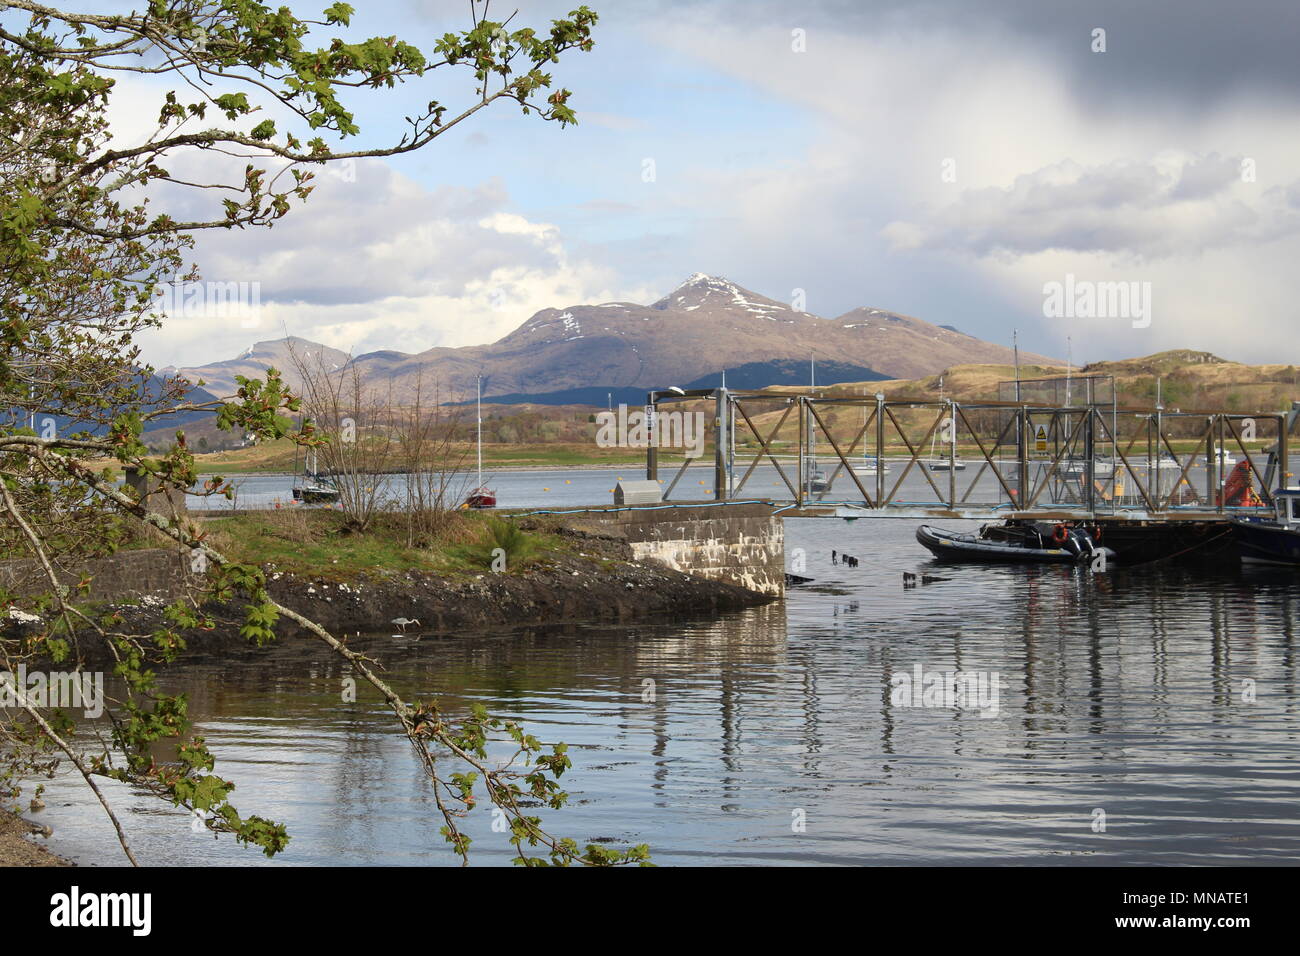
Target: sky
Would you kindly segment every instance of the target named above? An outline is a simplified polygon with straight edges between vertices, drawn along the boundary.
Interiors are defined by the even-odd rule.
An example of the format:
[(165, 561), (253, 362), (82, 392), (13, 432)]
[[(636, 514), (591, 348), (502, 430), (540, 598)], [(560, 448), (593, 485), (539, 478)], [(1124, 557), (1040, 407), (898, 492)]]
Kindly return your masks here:
[[(1049, 0), (893, 0), (822, 2), (591, 0), (600, 17), (591, 54), (570, 54), (553, 67), (556, 84), (571, 88), (580, 125), (564, 129), (498, 103), (413, 154), (320, 172), (317, 193), (272, 229), (203, 235), (193, 254), (207, 281), (253, 283), (257, 306), (236, 320), (178, 313), (141, 341), (153, 364), (191, 366), (234, 356), (257, 341), (295, 334), (358, 354), (381, 349), (411, 351), (494, 342), (541, 309), (607, 301), (653, 302), (696, 271), (721, 276), (781, 302), (802, 295), (806, 310), (830, 318), (860, 306), (892, 310), (1010, 345), (1084, 362), (1190, 347), (1249, 362), (1299, 362), (1293, 275), (1300, 250), (1300, 61), (1293, 51), (1300, 10), (1293, 0), (1062, 3)], [(396, 35), (427, 49), (441, 33), (468, 25), (468, 0), (367, 0), (347, 35)], [(469, 75), (440, 69), (404, 90), (354, 100), (365, 145), (400, 136), (403, 118), (433, 95), (454, 109), (472, 95)], [(1068, 278), (1072, 288), (1129, 282), (1145, 312), (1045, 315), (1049, 287)], [(115, 94), (114, 119), (120, 138), (143, 132), (164, 87), (126, 77)], [(575, 4), (522, 0), (492, 10), (540, 27)]]

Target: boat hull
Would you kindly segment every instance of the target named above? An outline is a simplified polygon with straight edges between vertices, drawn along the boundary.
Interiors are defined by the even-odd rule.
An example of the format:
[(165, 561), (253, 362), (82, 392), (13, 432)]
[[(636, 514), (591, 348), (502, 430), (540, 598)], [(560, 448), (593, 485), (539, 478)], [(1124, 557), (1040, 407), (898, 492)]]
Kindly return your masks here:
[(1300, 566), (1300, 530), (1265, 522), (1235, 519), (1233, 530), (1239, 556), (1243, 562)]
[[(1075, 564), (1087, 559), (1089, 554), (1080, 555), (1062, 548), (1037, 548), (989, 540), (972, 534), (959, 534), (923, 525), (917, 529), (916, 536), (918, 542), (929, 550), (938, 560), (953, 563), (980, 563)], [(1093, 552), (1105, 553), (1108, 561), (1115, 559), (1115, 551), (1102, 547)]]
[(330, 503), (338, 500), (339, 494), (338, 490), (309, 487), (292, 489), (292, 495), (294, 499), (305, 504), (313, 504)]

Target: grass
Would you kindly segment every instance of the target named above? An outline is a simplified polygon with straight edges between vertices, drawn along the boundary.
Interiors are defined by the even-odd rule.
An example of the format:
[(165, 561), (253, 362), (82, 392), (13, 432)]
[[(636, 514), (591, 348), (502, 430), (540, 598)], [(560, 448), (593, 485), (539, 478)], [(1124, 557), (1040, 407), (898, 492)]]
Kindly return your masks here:
[(204, 519), (210, 544), (236, 561), (262, 565), (273, 564), (277, 570), (345, 582), (376, 571), (391, 572), (421, 571), (449, 574), (480, 572), (491, 565), (492, 548), (505, 546), (508, 570), (517, 570), (538, 557), (566, 550), (565, 540), (550, 532), (522, 532), (505, 520), (472, 513), (455, 513), (444, 525), (439, 540), (424, 548), (408, 547), (405, 519), (399, 514), (381, 514), (369, 530), (358, 532), (349, 528), (343, 514), (329, 509), (285, 509), (273, 512), (237, 514)]
[(453, 545), (446, 551), (453, 558), (466, 562), (475, 567), (497, 570), (524, 568), (536, 558), (541, 542), (538, 536), (524, 531), (512, 521), (494, 517), (487, 519), (485, 533), (478, 541), (467, 544)]

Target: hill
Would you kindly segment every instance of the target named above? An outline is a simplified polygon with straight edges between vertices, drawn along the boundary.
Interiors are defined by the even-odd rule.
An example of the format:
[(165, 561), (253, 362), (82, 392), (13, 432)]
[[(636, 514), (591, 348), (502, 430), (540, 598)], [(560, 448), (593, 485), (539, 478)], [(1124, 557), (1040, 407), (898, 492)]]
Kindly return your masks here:
[[(859, 308), (833, 319), (823, 318), (751, 292), (724, 278), (696, 274), (650, 306), (622, 301), (544, 309), (492, 344), (457, 348), (436, 348), (414, 354), (388, 350), (348, 357), (341, 352), (300, 338), (258, 343), (238, 358), (178, 371), (187, 377), (208, 382), (209, 391), (233, 392), (234, 377), (274, 365), (295, 382), (289, 351), (319, 351), (327, 368), (353, 366), (370, 382), (392, 387), (398, 402), (413, 394), (417, 383), (462, 401), (473, 397), (476, 376), (481, 374), (486, 397), (569, 403), (572, 389), (631, 390), (642, 393), (650, 389), (708, 381), (724, 369), (737, 370), (751, 386), (801, 380), (809, 358), (815, 356), (830, 380), (848, 374), (861, 380), (930, 374), (962, 361), (1010, 362), (1011, 349), (982, 341), (957, 330), (877, 308)], [(1028, 353), (1025, 361), (1051, 361)]]

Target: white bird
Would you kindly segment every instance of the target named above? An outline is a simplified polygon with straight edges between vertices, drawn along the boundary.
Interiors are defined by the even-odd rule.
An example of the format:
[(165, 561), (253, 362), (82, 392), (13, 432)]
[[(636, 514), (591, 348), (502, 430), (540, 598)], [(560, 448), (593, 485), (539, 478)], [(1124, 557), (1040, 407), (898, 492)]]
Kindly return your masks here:
[(419, 625), (420, 621), (417, 619), (410, 619), (403, 617), (392, 619), (391, 623), (398, 626), (404, 634), (407, 627), (412, 624)]

